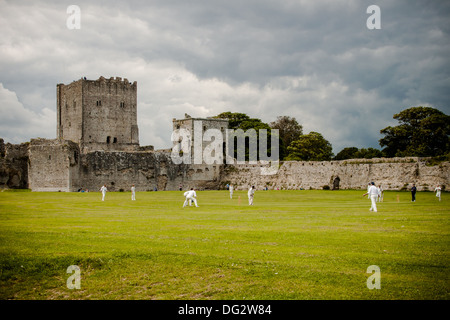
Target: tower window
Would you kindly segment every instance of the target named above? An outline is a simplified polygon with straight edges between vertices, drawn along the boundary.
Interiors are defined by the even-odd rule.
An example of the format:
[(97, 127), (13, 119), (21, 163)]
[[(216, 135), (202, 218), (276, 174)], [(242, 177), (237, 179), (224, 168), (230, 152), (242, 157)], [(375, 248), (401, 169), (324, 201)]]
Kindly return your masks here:
[(117, 138), (115, 137), (114, 136), (113, 143), (117, 143)]
[(108, 143), (109, 145), (111, 137), (109, 136), (107, 136), (106, 143)]
[(125, 108), (125, 102), (120, 102), (120, 106), (121, 108)]
[(97, 100), (96, 103), (97, 106), (101, 106), (101, 100)]

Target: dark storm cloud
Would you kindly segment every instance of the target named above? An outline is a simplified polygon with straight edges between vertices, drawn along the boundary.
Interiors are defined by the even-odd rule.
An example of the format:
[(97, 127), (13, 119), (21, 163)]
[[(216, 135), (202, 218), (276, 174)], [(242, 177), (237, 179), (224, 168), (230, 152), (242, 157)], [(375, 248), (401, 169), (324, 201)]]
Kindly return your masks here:
[[(81, 30), (66, 29), (66, 7), (74, 3), (55, 1), (0, 1), (0, 26), (4, 35), (0, 41), (1, 97), (10, 104), (0, 106), (2, 111), (20, 107), (20, 114), (48, 119), (50, 110), (55, 110), (55, 88), (57, 83), (68, 83), (83, 76), (90, 78), (120, 76), (138, 82), (138, 112), (141, 143), (163, 148), (170, 146), (171, 121), (173, 117), (182, 117), (186, 112), (196, 116), (212, 116), (224, 111), (243, 112), (270, 123), (279, 115), (295, 116), (307, 131), (320, 131), (333, 145), (335, 153), (347, 146), (378, 147), (379, 130), (393, 123), (392, 115), (408, 107), (421, 104), (434, 106), (447, 113), (449, 108), (450, 69), (448, 55), (450, 51), (449, 4), (438, 1), (268, 1), (76, 1), (81, 10)], [(381, 30), (367, 30), (367, 6), (377, 4), (381, 9)], [(24, 130), (22, 135), (14, 134), (15, 140), (49, 135), (48, 130), (34, 125), (35, 131)], [(2, 125), (0, 136), (8, 138), (13, 135)]]

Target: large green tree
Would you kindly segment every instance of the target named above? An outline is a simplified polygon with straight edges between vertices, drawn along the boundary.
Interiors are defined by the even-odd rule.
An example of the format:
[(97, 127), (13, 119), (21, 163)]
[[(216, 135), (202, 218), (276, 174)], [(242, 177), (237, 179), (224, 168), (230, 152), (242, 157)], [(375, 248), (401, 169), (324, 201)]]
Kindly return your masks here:
[[(247, 115), (243, 113), (223, 112), (213, 118), (220, 118), (229, 120), (229, 124), (228, 128), (236, 130), (241, 128), (245, 133), (250, 129), (254, 129), (256, 132), (256, 140), (259, 141), (260, 137), (260, 129), (267, 129), (267, 145), (269, 155), (271, 150), (271, 129), (268, 124), (263, 122), (257, 118), (252, 118)], [(245, 150), (245, 160), (249, 160), (249, 154), (251, 149), (249, 145), (250, 139), (246, 137)], [(256, 149), (256, 158), (259, 159), (259, 145), (257, 142)], [(234, 151), (234, 156), (237, 157), (237, 144), (235, 144)]]
[(334, 160), (342, 160), (355, 158), (358, 151), (358, 148), (354, 147), (347, 147), (343, 149), (338, 153), (336, 155), (334, 158)]
[(321, 161), (325, 161), (330, 160), (333, 156), (331, 143), (324, 138), (320, 133), (316, 132), (310, 132), (309, 134), (303, 135), (298, 139), (292, 142), (288, 148), (289, 155), (287, 156), (286, 160)]
[(300, 138), (303, 133), (303, 127), (297, 121), (294, 117), (284, 116), (278, 116), (277, 119), (269, 124), (272, 129), (277, 129), (279, 133), (279, 137), (280, 159), (283, 160), (288, 155), (287, 148), (292, 142)]
[(248, 121), (251, 119), (247, 114), (241, 113), (225, 112), (223, 112), (218, 115), (213, 118), (215, 118), (228, 119), (229, 123), (229, 129), (236, 129), (240, 128), (241, 123)]
[(355, 156), (357, 157), (355, 158), (362, 158), (369, 159), (382, 157), (383, 155), (381, 150), (369, 147), (370, 148), (363, 148), (359, 149)]
[(388, 126), (379, 132), (385, 136), (379, 142), (381, 147), (385, 147), (382, 151), (384, 155), (388, 157), (403, 156), (438, 156), (446, 154), (450, 152), (450, 117), (442, 112), (434, 108), (420, 106), (406, 109), (397, 114), (394, 114), (393, 118), (399, 121), (399, 125), (395, 126)]
[(375, 158), (382, 157), (383, 154), (382, 154), (381, 150), (369, 147), (370, 148), (363, 148), (359, 149), (355, 147), (347, 147), (343, 149), (334, 157), (334, 160), (356, 159), (362, 158), (369, 159)]

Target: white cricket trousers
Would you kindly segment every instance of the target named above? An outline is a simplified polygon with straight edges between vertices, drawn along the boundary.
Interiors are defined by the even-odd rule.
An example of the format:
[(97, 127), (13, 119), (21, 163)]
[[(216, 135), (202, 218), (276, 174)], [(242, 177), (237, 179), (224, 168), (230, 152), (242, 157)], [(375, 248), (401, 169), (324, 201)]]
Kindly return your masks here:
[(249, 205), (253, 205), (253, 201), (254, 197), (252, 194), (250, 197), (249, 195)]
[(377, 195), (372, 195), (370, 196), (371, 202), (371, 206), (370, 211), (378, 212), (377, 211), (376, 203), (377, 199)]
[(196, 207), (198, 207), (197, 202), (195, 197), (186, 197), (186, 199), (183, 205), (184, 208), (189, 202), (189, 201), (193, 201)]
[(102, 192), (102, 201), (104, 201), (106, 193), (107, 192)]

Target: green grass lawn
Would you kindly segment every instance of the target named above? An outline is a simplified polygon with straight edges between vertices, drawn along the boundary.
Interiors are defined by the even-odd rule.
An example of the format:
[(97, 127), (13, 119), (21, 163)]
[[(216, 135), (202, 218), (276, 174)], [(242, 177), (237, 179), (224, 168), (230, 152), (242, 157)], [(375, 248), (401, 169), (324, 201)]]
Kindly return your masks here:
[[(378, 213), (370, 212), (370, 201), (362, 195), (365, 191), (256, 191), (254, 206), (248, 206), (246, 191), (235, 191), (233, 200), (226, 191), (197, 191), (199, 207), (183, 207), (183, 191), (138, 192), (133, 202), (129, 192), (108, 193), (103, 203), (100, 193), (58, 193), (0, 192), (0, 299), (214, 299), (284, 300), (317, 299), (449, 299), (450, 194), (444, 193), (441, 202), (430, 192), (419, 192), (415, 203), (411, 203), (409, 192), (385, 192), (384, 202), (378, 204)], [(81, 268), (81, 289), (68, 289), (66, 282), (71, 275), (65, 271), (73, 264)], [(368, 290), (367, 279), (372, 275), (366, 271), (373, 264), (381, 269), (381, 289)]]

